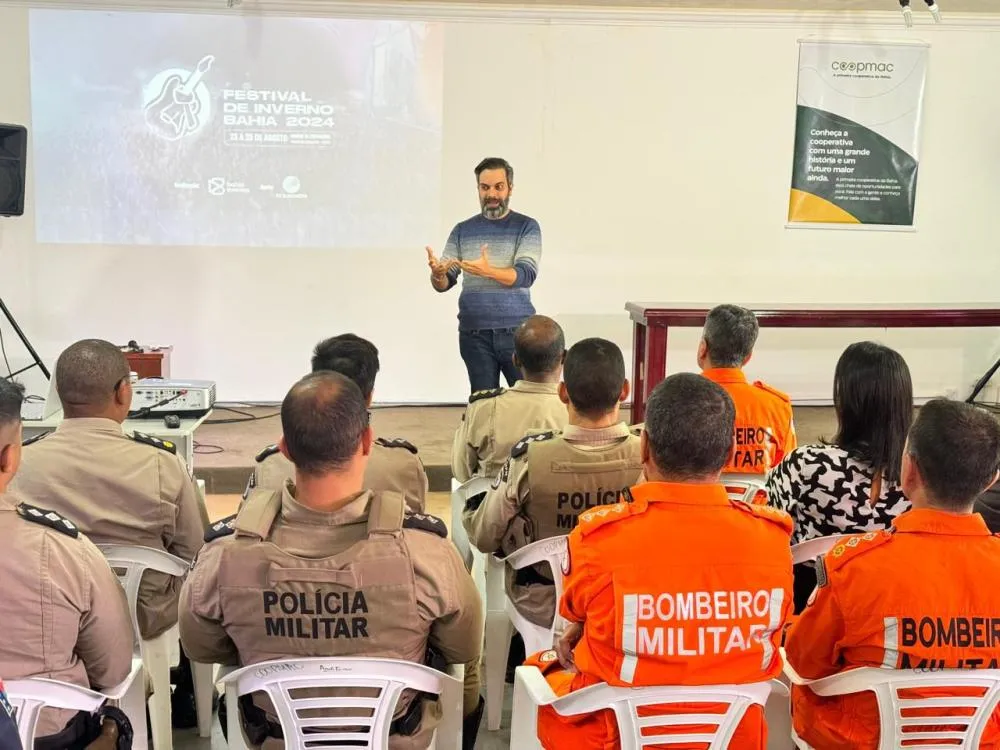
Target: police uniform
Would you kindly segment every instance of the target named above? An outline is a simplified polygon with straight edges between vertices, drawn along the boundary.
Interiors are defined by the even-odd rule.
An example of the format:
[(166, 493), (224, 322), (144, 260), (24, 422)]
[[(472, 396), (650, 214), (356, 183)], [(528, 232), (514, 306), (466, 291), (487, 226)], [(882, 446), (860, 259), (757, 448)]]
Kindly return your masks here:
[[(587, 429), (569, 425), (560, 433), (548, 432), (526, 437), (517, 443), (486, 496), (470, 499), (462, 517), (471, 543), (487, 555), (499, 551), (507, 555), (530, 543), (551, 537), (568, 535), (577, 524), (580, 514), (590, 508), (619, 502), (624, 490), (637, 482), (642, 470), (640, 439), (625, 423), (602, 429)], [(507, 571), (507, 591), (518, 609), (528, 620), (544, 627), (551, 625), (556, 605), (550, 570), (546, 563), (516, 572)]]
[(542, 383), (520, 380), (510, 388), (475, 392), (470, 397), (468, 407), (455, 434), (452, 455), (452, 473), (459, 482), (464, 482), (475, 476), (495, 477), (515, 444), (528, 433), (562, 429), (567, 424), (568, 416), (567, 409), (558, 397), (558, 383)]
[[(3, 594), (0, 598), (0, 621), (4, 630), (0, 643), (0, 674), (9, 681), (33, 677), (52, 679), (101, 690), (111, 688), (126, 678), (132, 663), (132, 628), (122, 587), (100, 551), (68, 520), (49, 510), (27, 504), (24, 497), (10, 491), (0, 496), (0, 536), (4, 553), (0, 561)], [(60, 731), (76, 712), (67, 710), (43, 710), (37, 733), (44, 737)]]
[(725, 473), (765, 474), (797, 446), (791, 402), (788, 395), (760, 381), (749, 383), (741, 368), (715, 368), (703, 371), (703, 376), (722, 386), (733, 400), (735, 408), (735, 447), (734, 456), (724, 469)]
[[(959, 515), (928, 509), (912, 509), (894, 520), (892, 529), (852, 536), (834, 547), (817, 565), (817, 586), (809, 604), (789, 630), (786, 639), (787, 660), (797, 673), (807, 679), (816, 679), (860, 666), (932, 672), (941, 668), (996, 669), (1000, 666), (1000, 594), (993, 582), (1000, 580), (1000, 538), (992, 535), (978, 514)], [(793, 686), (793, 721), (797, 734), (817, 750), (846, 747), (858, 750), (875, 750), (879, 741), (879, 715), (873, 694), (867, 693), (821, 698), (805, 687)], [(988, 724), (981, 747), (995, 747), (1000, 740), (1000, 710)]]
[[(126, 434), (119, 423), (109, 419), (75, 418), (64, 420), (55, 431), (24, 449), (22, 464), (12, 486), (30, 502), (53, 510), (71, 519), (96, 544), (138, 545), (161, 549), (186, 560), (193, 560), (202, 544), (209, 518), (194, 480), (173, 443), (139, 433)], [(163, 633), (177, 622), (177, 601), (181, 584), (177, 578), (150, 570), (144, 575), (139, 592), (138, 621), (143, 638), (148, 639)]]
[[(780, 631), (791, 610), (792, 561), (789, 546), (792, 521), (783, 511), (729, 500), (723, 485), (647, 483), (630, 488), (625, 502), (586, 511), (570, 536), (564, 594), (559, 607), (563, 618), (583, 625), (583, 633), (574, 650), (575, 674), (564, 670), (544, 652), (527, 661), (540, 667), (555, 692), (560, 695), (602, 682), (617, 686), (743, 684), (765, 681), (781, 673)], [(575, 747), (617, 747), (617, 725), (610, 710), (580, 717), (561, 717), (546, 706), (538, 714), (538, 736), (547, 750)], [(749, 707), (728, 747), (743, 750), (763, 750), (766, 733), (761, 706)]]
[[(407, 441), (399, 438), (392, 439), (376, 438), (373, 444), (364, 479), (364, 487), (376, 491), (389, 491), (403, 494), (406, 499), (408, 508), (417, 514), (424, 511), (428, 480), (424, 467), (417, 454), (417, 448)], [(266, 448), (256, 456), (256, 464), (244, 494), (244, 500), (254, 488), (281, 491), (288, 479), (294, 481), (295, 466), (280, 453), (276, 444)]]
[[(365, 491), (336, 512), (318, 512), (296, 502), (290, 482), (281, 492), (253, 491), (233, 522), (218, 525), (184, 583), (181, 600), (180, 634), (184, 648), (193, 661), (248, 665), (271, 659), (300, 656), (381, 657), (424, 663), (429, 646), (438, 652), (445, 662), (466, 664), (466, 714), (473, 712), (479, 701), (479, 673), (483, 616), (478, 592), (438, 518), (405, 512), (404, 498), (397, 493)], [(396, 721), (416, 715), (418, 729), (408, 737), (393, 731), (390, 750), (426, 748), (441, 712), (436, 700), (415, 704), (411, 695), (397, 707)]]

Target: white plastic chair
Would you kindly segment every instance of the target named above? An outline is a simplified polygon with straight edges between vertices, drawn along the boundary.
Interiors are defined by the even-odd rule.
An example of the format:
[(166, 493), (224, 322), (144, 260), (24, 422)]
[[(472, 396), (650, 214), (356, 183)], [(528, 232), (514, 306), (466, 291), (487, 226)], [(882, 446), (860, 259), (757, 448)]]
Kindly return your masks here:
[[(802, 679), (786, 661), (785, 673), (793, 684), (806, 686), (817, 695), (827, 697), (870, 691), (875, 694), (880, 716), (880, 733), (879, 750), (896, 750), (904, 746), (901, 742), (919, 740), (935, 743), (918, 745), (921, 750), (972, 750), (979, 747), (981, 739), (992, 714), (1000, 701), (1000, 670), (992, 669), (973, 670), (945, 669), (931, 673), (917, 674), (911, 670), (894, 670), (869, 667), (854, 669), (813, 681)], [(971, 687), (982, 688), (982, 696), (915, 697), (901, 698), (899, 692), (930, 688), (942, 690)], [(963, 708), (973, 711), (972, 715), (954, 716), (934, 711), (942, 708)], [(813, 749), (792, 730), (792, 737), (797, 747), (803, 750)], [(903, 710), (921, 709), (918, 716), (902, 716)], [(906, 727), (920, 727), (922, 731), (904, 732)]]
[(765, 489), (765, 475), (728, 473), (721, 476), (721, 482), (724, 486), (730, 499), (752, 504), (758, 492)]
[[(622, 750), (638, 750), (643, 747), (704, 743), (711, 750), (726, 750), (746, 710), (753, 704), (764, 706), (772, 686), (770, 681), (741, 685), (687, 686), (628, 688), (611, 687), (603, 683), (579, 690), (562, 697), (557, 697), (537, 667), (518, 667), (515, 676), (511, 738), (511, 747), (520, 750), (542, 750), (537, 735), (537, 716), (539, 707), (550, 705), (561, 717), (591, 713), (604, 709), (613, 710), (616, 716)], [(640, 717), (638, 710), (642, 707), (693, 703), (728, 704), (727, 712), (720, 714), (689, 713)], [(641, 734), (657, 727), (666, 729), (682, 725), (703, 725), (711, 727), (710, 731), (669, 734)]]
[(474, 477), (463, 483), (459, 483), (453, 477), (452, 482), (451, 509), (451, 526), (452, 538), (468, 568), (472, 570), (473, 560), (472, 550), (469, 539), (462, 522), (462, 516), (466, 502), (469, 498), (489, 490), (492, 483), (492, 478), (484, 477)]
[(791, 550), (793, 559), (793, 564), (798, 564), (810, 562), (827, 553), (840, 542), (852, 535), (829, 535), (831, 536), (817, 537), (791, 546)]
[[(186, 561), (162, 550), (147, 547), (105, 544), (98, 546), (116, 573), (125, 591), (133, 627), (135, 654), (140, 657), (150, 677), (154, 691), (149, 700), (153, 750), (172, 750), (171, 696), (169, 671), (171, 665), (179, 662), (179, 634), (176, 626), (149, 641), (141, 639), (137, 615), (139, 587), (144, 573), (148, 569), (177, 577), (186, 576), (190, 566)], [(191, 665), (194, 684), (199, 737), (211, 737), (213, 681), (213, 665), (201, 664), (192, 661)]]
[[(487, 598), (484, 664), (485, 668), (487, 728), (494, 732), (500, 727), (507, 662), (511, 637), (515, 628), (522, 637), (527, 655), (552, 648), (556, 635), (564, 628), (565, 622), (558, 614), (558, 603), (561, 599), (563, 590), (563, 570), (568, 548), (568, 536), (546, 538), (528, 545), (501, 559), (489, 555), (486, 577)], [(551, 568), (554, 585), (555, 616), (552, 625), (546, 629), (527, 620), (516, 608), (507, 596), (505, 585), (505, 568), (509, 566), (514, 571), (534, 565), (546, 561)]]
[[(303, 658), (266, 661), (231, 671), (223, 667), (219, 682), (225, 688), (227, 711), (227, 736), (230, 750), (246, 750), (237, 706), (239, 696), (259, 691), (267, 694), (281, 725), (286, 750), (308, 750), (308, 743), (322, 743), (332, 747), (349, 741), (354, 749), (386, 750), (393, 715), (399, 696), (405, 688), (439, 695), (443, 714), (430, 750), (460, 750), (462, 746), (464, 665), (451, 665), (447, 675), (429, 667), (404, 661), (376, 658)], [(378, 697), (293, 697), (293, 691), (323, 687), (377, 689)], [(324, 709), (339, 709), (351, 715), (325, 717), (316, 715)]]
[(38, 719), (44, 708), (66, 709), (91, 713), (96, 711), (108, 700), (118, 701), (133, 726), (133, 749), (145, 750), (148, 741), (146, 735), (144, 681), (138, 678), (142, 669), (142, 662), (138, 659), (133, 659), (130, 672), (120, 684), (103, 693), (69, 683), (43, 678), (31, 678), (5, 682), (7, 696), (16, 713), (16, 720), (22, 747), (26, 750), (33, 749)]

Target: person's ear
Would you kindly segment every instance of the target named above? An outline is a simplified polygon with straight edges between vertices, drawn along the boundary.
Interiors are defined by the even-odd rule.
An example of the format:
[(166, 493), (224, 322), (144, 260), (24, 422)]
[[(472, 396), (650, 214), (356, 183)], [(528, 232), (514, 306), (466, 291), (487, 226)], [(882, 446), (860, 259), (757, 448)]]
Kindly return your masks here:
[(114, 392), (114, 400), (116, 405), (120, 407), (126, 407), (126, 409), (131, 409), (132, 397), (132, 389), (130, 377), (126, 375), (119, 383)]
[(288, 450), (286, 441), (283, 435), (279, 439), (277, 445), (278, 449), (282, 456), (283, 456), (291, 462), (294, 463), (294, 462)]
[(901, 466), (900, 485), (903, 489), (905, 494), (910, 495), (913, 489), (922, 486), (923, 482), (918, 466), (909, 453), (904, 450)]
[(558, 388), (558, 397), (562, 403), (568, 406), (570, 403), (569, 395), (568, 394), (568, 390), (564, 381), (560, 381)]
[(370, 408), (373, 402), (373, 398), (374, 392), (373, 390), (369, 395), (366, 401), (366, 407)]
[(564, 365), (567, 354), (567, 351), (564, 349), (562, 352), (560, 359), (560, 365)]
[(647, 434), (644, 428), (640, 434), (640, 459), (643, 466), (647, 466), (650, 460), (650, 448)]
[(512, 356), (512, 361), (514, 365), (519, 371), (523, 371), (523, 369), (519, 358), (516, 352)]
[(363, 431), (361, 435), (361, 451), (364, 456), (370, 456), (374, 440), (374, 433), (373, 429), (369, 424)]
[(702, 338), (699, 343), (696, 355), (696, 358), (698, 366), (704, 368), (705, 362), (707, 361), (708, 351), (708, 347), (704, 338)]
[(20, 465), (21, 447), (21, 436), (17, 435), (15, 441), (0, 449), (0, 474), (11, 478), (16, 472)]
[(1000, 469), (994, 473), (993, 478), (984, 490), (984, 492), (988, 490), (994, 486), (1000, 478)]
[(751, 359), (753, 355), (753, 354), (752, 350), (743, 360), (741, 366), (742, 367), (746, 366)]
[(624, 403), (628, 398), (631, 392), (631, 388), (629, 380), (626, 378), (623, 383), (619, 398), (619, 403)]

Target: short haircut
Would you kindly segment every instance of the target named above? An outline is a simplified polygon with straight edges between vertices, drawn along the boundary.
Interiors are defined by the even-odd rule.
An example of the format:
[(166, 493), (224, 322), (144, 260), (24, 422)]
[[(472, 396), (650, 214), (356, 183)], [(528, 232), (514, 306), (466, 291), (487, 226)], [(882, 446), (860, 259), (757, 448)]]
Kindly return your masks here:
[(24, 398), (24, 388), (21, 384), (5, 378), (0, 378), (0, 430), (5, 430), (21, 422), (21, 410)]
[(478, 181), (482, 172), (489, 170), (502, 169), (505, 171), (506, 179), (509, 186), (513, 185), (513, 179), (514, 175), (512, 166), (503, 158), (495, 157), (489, 157), (482, 160), (475, 168), (475, 174)]
[(563, 378), (570, 401), (576, 411), (585, 416), (595, 417), (607, 414), (617, 406), (626, 377), (624, 358), (619, 347), (612, 342), (601, 338), (587, 338), (576, 343), (567, 352), (564, 365)]
[(910, 430), (907, 445), (907, 452), (918, 467), (921, 476), (935, 504), (946, 509), (959, 511), (968, 509), (974, 501), (991, 483), (1000, 465), (1000, 423), (990, 414), (971, 404), (943, 399), (933, 399), (921, 408)]
[(565, 347), (565, 339), (563, 331), (557, 322), (547, 316), (535, 315), (528, 318), (519, 326), (514, 335), (515, 352), (525, 374), (542, 374), (554, 372), (562, 363)]
[(707, 315), (703, 335), (712, 364), (717, 367), (726, 368), (741, 367), (747, 358), (751, 355), (759, 333), (759, 324), (753, 312), (735, 305), (725, 304), (714, 307)]
[(129, 366), (126, 357), (117, 346), (107, 341), (96, 339), (85, 339), (70, 345), (58, 358), (55, 369), (56, 386), (59, 397), (65, 407), (102, 407), (109, 403), (118, 384), (129, 377)]
[(281, 404), (281, 420), (286, 448), (297, 469), (304, 474), (316, 476), (336, 471), (345, 467), (358, 449), (362, 433), (368, 425), (368, 414), (365, 400), (358, 386), (346, 376), (332, 371), (320, 371), (305, 376), (293, 386)]
[(724, 468), (731, 456), (734, 441), (735, 407), (730, 397), (722, 387), (707, 378), (691, 373), (679, 373), (670, 376), (656, 386), (647, 403), (644, 428), (654, 464), (665, 474), (681, 479), (695, 479), (717, 474)]
[(326, 339), (316, 345), (312, 358), (312, 371), (333, 371), (344, 375), (354, 381), (360, 389), (366, 401), (371, 398), (377, 373), (380, 368), (377, 348), (369, 341), (353, 334), (348, 333)]

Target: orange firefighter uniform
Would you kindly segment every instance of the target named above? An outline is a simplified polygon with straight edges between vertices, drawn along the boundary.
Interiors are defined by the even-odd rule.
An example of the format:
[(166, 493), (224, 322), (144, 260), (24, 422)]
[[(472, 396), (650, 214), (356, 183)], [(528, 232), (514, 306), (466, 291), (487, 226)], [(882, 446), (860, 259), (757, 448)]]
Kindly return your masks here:
[(764, 474), (779, 463), (789, 453), (797, 447), (791, 403), (788, 395), (759, 381), (750, 384), (740, 368), (716, 368), (703, 371), (702, 375), (723, 387), (733, 400), (736, 412), (735, 427), (735, 454), (724, 470), (725, 473)]
[[(570, 535), (565, 587), (559, 611), (567, 620), (583, 624), (583, 635), (574, 650), (575, 674), (564, 671), (545, 654), (534, 655), (527, 663), (538, 665), (558, 695), (602, 682), (617, 686), (729, 684), (761, 682), (778, 674), (782, 668), (778, 649), (782, 625), (792, 610), (790, 536), (793, 521), (783, 511), (729, 500), (722, 485), (649, 483), (630, 488), (627, 501), (581, 513), (578, 526)], [(546, 707), (539, 712), (538, 732), (544, 748), (618, 748), (617, 729), (610, 710), (583, 717), (561, 717)], [(730, 747), (749, 750), (764, 747), (767, 733), (759, 706), (748, 710)]]
[[(918, 670), (998, 668), (1000, 657), (1000, 591), (988, 582), (1000, 580), (1000, 539), (992, 535), (979, 514), (960, 515), (928, 509), (913, 509), (895, 519), (892, 529), (852, 536), (841, 543), (817, 563), (818, 584), (807, 607), (787, 632), (787, 660), (801, 677), (816, 679), (860, 666)], [(874, 750), (879, 744), (879, 715), (874, 695), (870, 692), (825, 698), (814, 695), (807, 687), (793, 687), (793, 724), (798, 735), (817, 750), (849, 747), (853, 750)], [(1000, 748), (1000, 714), (994, 713), (980, 748)]]

